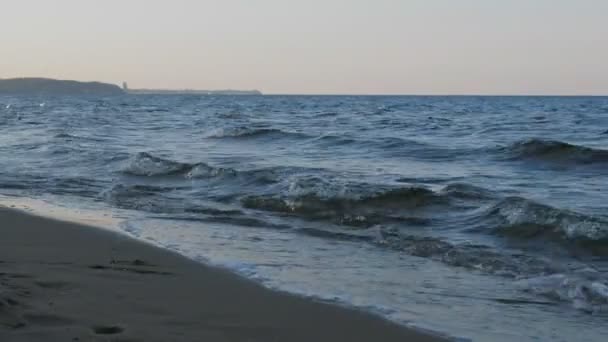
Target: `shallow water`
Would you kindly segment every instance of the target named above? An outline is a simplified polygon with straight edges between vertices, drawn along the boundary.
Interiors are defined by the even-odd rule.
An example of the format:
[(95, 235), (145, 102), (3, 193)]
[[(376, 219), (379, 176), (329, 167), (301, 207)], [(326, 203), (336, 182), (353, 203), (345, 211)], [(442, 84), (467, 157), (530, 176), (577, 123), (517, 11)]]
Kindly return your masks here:
[(604, 209), (608, 199), (608, 97), (370, 97), (290, 96), (236, 97), (143, 95), (108, 98), (34, 98), (0, 97), (0, 194), (45, 199), (74, 208), (121, 212), (123, 231), (204, 262), (225, 266), (274, 288), (362, 307), (397, 321), (476, 341), (599, 340), (608, 332), (608, 217)]

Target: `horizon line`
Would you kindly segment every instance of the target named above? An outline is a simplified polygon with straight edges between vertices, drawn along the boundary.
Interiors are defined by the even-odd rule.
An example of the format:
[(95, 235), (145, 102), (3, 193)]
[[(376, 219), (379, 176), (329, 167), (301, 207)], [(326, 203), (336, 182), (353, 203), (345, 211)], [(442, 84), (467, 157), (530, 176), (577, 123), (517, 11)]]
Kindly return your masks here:
[[(608, 97), (608, 92), (604, 94), (563, 94), (541, 93), (469, 93), (320, 93), (308, 92), (296, 93), (298, 92), (289, 93), (275, 92), (267, 93), (260, 89), (241, 89), (235, 88), (213, 89), (177, 88), (126, 88), (120, 87), (121, 83), (106, 82), (127, 91), (170, 91), (175, 93), (192, 91), (209, 92), (235, 91), (238, 92), (259, 92), (262, 94), (256, 96), (371, 96), (394, 96), (413, 97), (417, 96), (422, 97)], [(85, 81), (73, 79), (69, 79), (40, 76), (22, 76), (18, 77), (12, 77), (6, 78), (0, 77), (0, 80), (25, 79), (45, 79), (63, 81), (72, 81), (84, 83), (107, 83), (103, 81), (93, 81), (89, 80)], [(123, 86), (129, 81), (122, 81)]]
[(446, 94), (439, 93), (435, 94), (429, 93), (374, 93), (370, 94), (362, 93), (266, 93), (262, 92), (264, 96), (387, 96), (434, 97), (508, 97), (608, 97), (608, 93), (604, 94), (553, 94), (549, 93), (543, 94), (536, 94), (532, 93), (528, 94), (523, 93), (521, 94), (512, 94), (506, 93), (488, 94), (470, 93), (458, 94), (444, 93)]

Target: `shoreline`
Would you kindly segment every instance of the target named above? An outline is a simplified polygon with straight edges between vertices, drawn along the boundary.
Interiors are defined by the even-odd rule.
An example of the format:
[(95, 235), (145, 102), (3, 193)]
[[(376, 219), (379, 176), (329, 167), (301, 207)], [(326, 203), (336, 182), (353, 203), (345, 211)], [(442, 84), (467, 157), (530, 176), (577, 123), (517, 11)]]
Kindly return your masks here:
[(363, 341), (446, 341), (444, 338), (396, 324), (370, 313), (271, 290), (226, 270), (205, 265), (175, 253), (106, 229), (33, 215), (19, 210), (0, 206), (0, 282), (0, 341), (162, 341)]

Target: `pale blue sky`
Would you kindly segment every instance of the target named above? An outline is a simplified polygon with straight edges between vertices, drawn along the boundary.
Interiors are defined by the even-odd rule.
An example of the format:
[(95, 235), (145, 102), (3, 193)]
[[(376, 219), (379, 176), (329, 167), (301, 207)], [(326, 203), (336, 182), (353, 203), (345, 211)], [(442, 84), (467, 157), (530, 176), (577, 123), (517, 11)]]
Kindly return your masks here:
[(451, 94), (608, 94), (608, 0), (310, 0), (304, 1), (268, 0), (0, 0), (0, 78), (23, 76), (40, 76), (119, 83), (125, 80), (133, 87), (220, 89), (224, 88), (259, 89), (268, 93)]

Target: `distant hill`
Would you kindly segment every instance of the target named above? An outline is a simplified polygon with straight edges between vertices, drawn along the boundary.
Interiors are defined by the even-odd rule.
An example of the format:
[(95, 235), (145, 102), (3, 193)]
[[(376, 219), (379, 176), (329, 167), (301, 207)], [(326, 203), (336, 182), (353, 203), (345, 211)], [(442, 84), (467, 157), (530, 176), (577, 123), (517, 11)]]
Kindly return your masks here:
[(241, 95), (262, 95), (261, 91), (255, 90), (192, 90), (190, 89), (178, 90), (150, 89), (129, 89), (126, 91), (130, 94), (140, 94), (173, 95), (171, 94), (180, 95)]
[(124, 91), (119, 87), (115, 85), (97, 82), (82, 82), (67, 80), (59, 80), (43, 78), (17, 78), (13, 79), (0, 79), (0, 95), (6, 94), (9, 95), (88, 95), (107, 96), (124, 94)]

